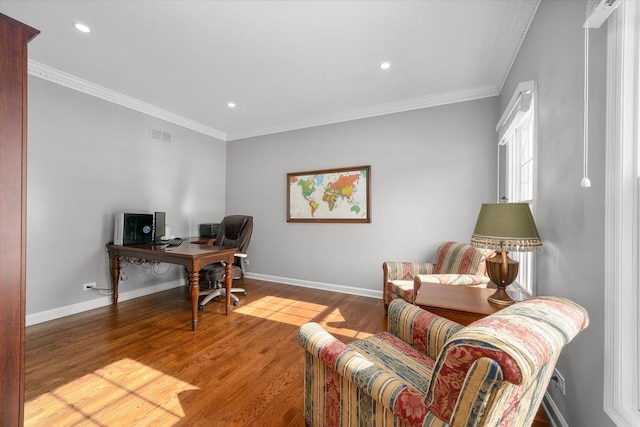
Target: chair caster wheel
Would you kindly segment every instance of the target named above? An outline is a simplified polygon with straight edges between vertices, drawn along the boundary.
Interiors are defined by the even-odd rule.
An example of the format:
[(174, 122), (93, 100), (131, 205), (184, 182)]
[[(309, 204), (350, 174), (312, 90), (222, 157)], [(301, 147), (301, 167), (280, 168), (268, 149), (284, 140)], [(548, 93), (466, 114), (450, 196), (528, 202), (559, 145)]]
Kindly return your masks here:
[(202, 311), (202, 309), (203, 311), (205, 307), (204, 306), (204, 305), (200, 305), (199, 304), (198, 309)]
[(247, 292), (245, 291), (241, 294), (244, 296), (248, 295), (247, 294)]
[(233, 306), (237, 306), (239, 303), (239, 301), (234, 301), (232, 302)]

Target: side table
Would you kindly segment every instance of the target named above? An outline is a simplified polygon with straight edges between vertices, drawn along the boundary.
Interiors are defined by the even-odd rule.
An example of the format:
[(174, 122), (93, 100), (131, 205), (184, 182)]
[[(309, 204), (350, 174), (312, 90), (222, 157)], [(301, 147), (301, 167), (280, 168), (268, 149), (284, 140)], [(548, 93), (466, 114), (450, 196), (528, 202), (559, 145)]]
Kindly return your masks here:
[[(492, 314), (506, 307), (488, 302), (487, 297), (495, 293), (495, 289), (451, 285), (436, 283), (422, 283), (415, 300), (415, 304), (426, 310), (465, 326), (475, 321)], [(532, 297), (524, 291), (519, 290), (514, 292), (508, 291), (514, 300), (521, 300)]]

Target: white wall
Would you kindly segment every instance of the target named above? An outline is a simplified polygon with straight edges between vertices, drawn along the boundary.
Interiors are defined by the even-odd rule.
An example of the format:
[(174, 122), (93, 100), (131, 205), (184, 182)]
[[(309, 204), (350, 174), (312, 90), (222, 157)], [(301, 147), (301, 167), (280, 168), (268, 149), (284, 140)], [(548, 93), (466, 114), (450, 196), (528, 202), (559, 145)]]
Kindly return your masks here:
[[(249, 214), (254, 216), (254, 233), (249, 249), (249, 273), (261, 276), (272, 276), (291, 283), (312, 282), (317, 285), (335, 289), (332, 285), (347, 287), (349, 292), (381, 297), (382, 261), (420, 261), (433, 260), (437, 245), (446, 240), (469, 241), (481, 203), (496, 201), (496, 147), (497, 97), (480, 100), (229, 142), (227, 156), (227, 214)], [(286, 223), (286, 173), (371, 164), (371, 224)]]
[[(27, 217), (27, 283), (26, 306), (27, 315), (52, 310), (65, 313), (64, 307), (91, 307), (90, 300), (107, 300), (93, 292), (80, 290), (83, 283), (96, 282), (101, 288), (111, 287), (105, 243), (113, 240), (113, 214), (118, 211), (143, 212), (165, 211), (172, 234), (180, 236), (198, 235), (198, 223), (219, 221), (224, 213), (226, 143), (131, 110), (34, 77), (29, 77)], [(169, 271), (165, 274), (140, 273), (133, 267), (123, 269), (129, 279), (120, 285), (120, 294), (152, 285), (175, 282), (184, 275), (179, 267), (162, 264), (157, 269), (158, 273)], [(170, 132), (173, 139), (170, 144), (151, 141), (149, 135), (151, 127)]]
[(590, 175), (592, 187), (588, 189), (579, 187), (582, 176), (583, 111), (583, 29), (586, 1), (545, 1), (539, 8), (500, 97), (500, 112), (505, 107), (519, 81), (534, 80), (538, 82), (538, 196), (536, 221), (545, 248), (537, 255), (537, 294), (566, 296), (584, 306), (590, 314), (590, 326), (563, 350), (557, 367), (566, 380), (566, 397), (555, 387), (550, 387), (551, 396), (570, 426), (608, 426), (612, 424), (603, 410), (604, 276), (604, 240), (605, 98), (606, 28), (590, 31)]

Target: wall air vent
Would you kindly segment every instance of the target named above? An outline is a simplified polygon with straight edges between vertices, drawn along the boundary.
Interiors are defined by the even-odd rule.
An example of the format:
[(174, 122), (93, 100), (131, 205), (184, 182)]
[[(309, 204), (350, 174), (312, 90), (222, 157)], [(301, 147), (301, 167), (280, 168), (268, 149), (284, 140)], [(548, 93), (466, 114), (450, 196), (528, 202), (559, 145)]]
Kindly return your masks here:
[(151, 128), (150, 131), (150, 140), (154, 140), (159, 142), (170, 143), (172, 138), (170, 133), (160, 130)]

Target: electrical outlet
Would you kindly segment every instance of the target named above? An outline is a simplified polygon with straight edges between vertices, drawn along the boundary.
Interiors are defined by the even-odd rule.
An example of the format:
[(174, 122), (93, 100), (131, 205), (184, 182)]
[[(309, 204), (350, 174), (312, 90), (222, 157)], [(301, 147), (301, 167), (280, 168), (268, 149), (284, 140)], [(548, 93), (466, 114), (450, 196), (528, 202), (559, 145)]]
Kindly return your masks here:
[(84, 291), (92, 289), (96, 287), (96, 283), (94, 282), (90, 282), (92, 283), (85, 283), (82, 288)]
[(565, 395), (565, 380), (563, 376), (561, 375), (557, 369), (554, 369), (554, 375), (552, 378), (555, 382), (556, 385), (560, 390), (563, 396)]

